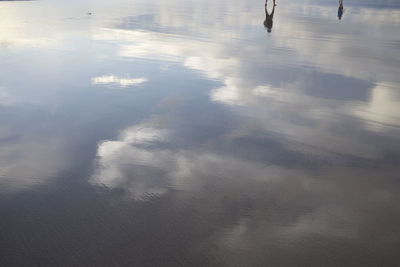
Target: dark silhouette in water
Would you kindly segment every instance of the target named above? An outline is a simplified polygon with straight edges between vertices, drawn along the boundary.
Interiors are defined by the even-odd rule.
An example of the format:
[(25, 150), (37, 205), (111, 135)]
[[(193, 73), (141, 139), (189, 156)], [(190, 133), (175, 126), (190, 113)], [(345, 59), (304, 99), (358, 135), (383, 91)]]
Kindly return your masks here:
[(338, 16), (338, 19), (341, 20), (341, 17), (342, 19), (344, 9), (343, 4), (343, 0), (339, 0)]
[(265, 5), (265, 11), (266, 17), (264, 23), (264, 27), (268, 30), (266, 31), (271, 32), (273, 25), (273, 17), (276, 5), (275, 0), (273, 0), (273, 8), (271, 12), (271, 14), (269, 14), (267, 6), (268, 0), (266, 0)]

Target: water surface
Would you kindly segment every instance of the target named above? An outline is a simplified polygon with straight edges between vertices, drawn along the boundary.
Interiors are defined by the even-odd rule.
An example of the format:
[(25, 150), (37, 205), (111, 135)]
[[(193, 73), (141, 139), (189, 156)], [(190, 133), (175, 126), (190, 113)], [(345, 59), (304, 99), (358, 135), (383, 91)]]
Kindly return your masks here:
[(342, 8), (336, 0), (277, 0), (275, 9), (269, 0), (266, 13), (264, 0), (174, 0), (164, 1), (122, 0), (0, 1), (0, 266), (399, 266), (400, 230), (400, 3), (394, 0), (344, 0)]

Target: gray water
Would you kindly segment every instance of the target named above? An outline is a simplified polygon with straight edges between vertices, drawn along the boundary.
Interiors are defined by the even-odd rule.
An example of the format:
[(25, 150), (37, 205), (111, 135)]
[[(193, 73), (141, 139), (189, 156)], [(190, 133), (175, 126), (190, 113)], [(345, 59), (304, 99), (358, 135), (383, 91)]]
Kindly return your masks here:
[(264, 0), (113, 0), (44, 0), (40, 1), (0, 1), (0, 266), (341, 266), (400, 266), (400, 2), (396, 0), (344, 0), (342, 10), (336, 0), (277, 0), (275, 10), (269, 0), (266, 15)]

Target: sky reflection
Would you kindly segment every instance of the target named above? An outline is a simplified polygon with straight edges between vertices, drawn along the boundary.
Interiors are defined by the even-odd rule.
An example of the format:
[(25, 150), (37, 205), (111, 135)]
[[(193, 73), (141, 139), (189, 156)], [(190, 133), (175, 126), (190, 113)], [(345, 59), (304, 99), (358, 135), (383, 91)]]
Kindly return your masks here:
[[(261, 1), (172, 1), (152, 3), (145, 1), (88, 1), (80, 5), (59, 1), (0, 2), (0, 86), (0, 213), (5, 219), (0, 222), (0, 246), (7, 254), (0, 262), (8, 266), (36, 263), (46, 266), (113, 266), (325, 266), (396, 266), (399, 261), (397, 250), (400, 242), (398, 224), (400, 218), (398, 177), (400, 158), (399, 34), (400, 11), (396, 1), (344, 1), (344, 16), (338, 21), (338, 5), (317, 0), (277, 2), (270, 34), (265, 29), (265, 3)], [(21, 216), (12, 211), (21, 210)]]

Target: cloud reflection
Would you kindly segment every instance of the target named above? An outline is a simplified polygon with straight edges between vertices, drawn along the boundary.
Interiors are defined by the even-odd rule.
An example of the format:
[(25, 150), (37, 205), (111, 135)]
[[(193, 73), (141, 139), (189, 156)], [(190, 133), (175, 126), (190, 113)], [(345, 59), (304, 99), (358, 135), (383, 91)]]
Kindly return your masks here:
[(100, 84), (105, 85), (111, 85), (115, 84), (120, 86), (121, 87), (127, 87), (139, 85), (144, 83), (148, 81), (148, 79), (146, 78), (121, 78), (117, 76), (113, 75), (106, 75), (108, 76), (104, 76), (96, 77), (92, 78), (91, 82), (96, 85)]
[[(219, 231), (209, 233), (204, 237), (209, 245), (215, 246), (217, 257), (222, 257), (225, 266), (231, 266), (236, 263), (260, 266), (266, 259), (256, 257), (250, 259), (239, 255), (262, 255), (266, 251), (294, 255), (292, 249), (300, 250), (305, 255), (310, 255), (313, 249), (309, 246), (299, 246), (303, 242), (322, 242), (329, 247), (335, 247), (335, 240), (347, 247), (356, 246), (370, 238), (387, 246), (395, 241), (387, 240), (379, 234), (379, 229), (374, 230), (377, 213), (386, 216), (397, 212), (398, 193), (389, 183), (384, 183), (381, 179), (392, 179), (393, 176), (382, 177), (380, 170), (364, 169), (367, 165), (360, 168), (338, 164), (323, 164), (317, 171), (303, 167), (289, 168), (283, 162), (275, 164), (262, 160), (248, 159), (245, 155), (253, 153), (250, 147), (238, 154), (223, 152), (219, 146), (206, 146), (207, 142), (194, 144), (186, 148), (179, 146), (179, 140), (185, 137), (162, 116), (126, 128), (116, 140), (104, 141), (99, 145), (95, 172), (90, 181), (93, 185), (104, 186), (113, 189), (123, 190), (127, 195), (139, 201), (145, 201), (169, 195), (165, 199), (177, 199), (168, 204), (174, 210), (182, 206), (187, 207), (201, 219), (197, 221), (198, 227), (208, 228), (213, 216), (223, 216), (218, 220), (212, 222)], [(223, 146), (234, 146), (241, 138), (228, 135), (216, 137)], [(277, 149), (266, 145), (254, 150), (265, 150), (265, 154), (278, 155)], [(270, 260), (285, 265), (285, 257), (271, 256)], [(385, 217), (389, 228), (395, 229), (396, 221)], [(321, 155), (313, 155), (303, 151), (311, 161), (319, 159)], [(400, 234), (397, 228), (393, 234)], [(343, 253), (336, 250), (336, 255)], [(312, 262), (313, 257), (306, 258)]]
[[(328, 257), (352, 259), (346, 252), (348, 248), (368, 263), (371, 257), (358, 254), (367, 247), (379, 251), (379, 247), (394, 248), (398, 242), (383, 235), (382, 224), (393, 230), (392, 234), (398, 237), (398, 196), (392, 182), (396, 175), (396, 160), (398, 156), (399, 99), (396, 92), (399, 80), (393, 65), (398, 67), (398, 61), (392, 58), (398, 50), (388, 48), (388, 56), (380, 57), (376, 48), (386, 44), (371, 44), (369, 33), (362, 31), (357, 38), (329, 23), (317, 23), (312, 19), (287, 17), (284, 22), (279, 22), (267, 50), (264, 38), (249, 42), (236, 38), (225, 39), (229, 30), (222, 27), (223, 36), (215, 42), (192, 38), (176, 29), (176, 34), (148, 29), (137, 25), (102, 29), (95, 33), (94, 38), (99, 41), (118, 40), (117, 53), (120, 57), (181, 62), (185, 67), (198, 71), (208, 79), (219, 82), (220, 86), (210, 89), (209, 99), (213, 104), (226, 106), (237, 118), (236, 126), (203, 142), (193, 142), (183, 148), (177, 140), (188, 138), (175, 124), (161, 124), (152, 120), (126, 128), (116, 140), (102, 142), (98, 149), (97, 169), (91, 180), (92, 184), (123, 190), (137, 200), (147, 200), (151, 197), (161, 198), (168, 196), (184, 203), (200, 218), (220, 217), (215, 231), (204, 237), (204, 241), (215, 249), (214, 253), (227, 266), (264, 266), (266, 261), (278, 266), (304, 265), (317, 266)], [(346, 20), (354, 19), (353, 29), (362, 29), (371, 24), (371, 11), (367, 8), (352, 16), (346, 14)], [(318, 6), (318, 19), (322, 19), (330, 7)], [(157, 21), (157, 16), (153, 16), (154, 24), (168, 28), (170, 20)], [(313, 252), (322, 243), (326, 249), (326, 254), (317, 255)], [(195, 118), (182, 116), (175, 119), (184, 125)], [(191, 25), (191, 18), (183, 17), (189, 21), (179, 24), (175, 20), (173, 26)], [(390, 30), (382, 29), (379, 33), (389, 40)], [(208, 228), (208, 221), (197, 220), (199, 227)], [(390, 22), (383, 16), (378, 16), (381, 26)], [(213, 120), (222, 121), (218, 113), (213, 113)], [(244, 24), (253, 25), (252, 19), (247, 19)], [(285, 10), (281, 10), (279, 18), (285, 17)], [(361, 44), (363, 51), (355, 51)], [(198, 130), (207, 132), (208, 127)], [(399, 11), (387, 11), (391, 14)]]
[[(29, 247), (45, 233), (52, 233), (48, 248), (26, 251), (54, 265), (52, 256), (42, 253), (48, 250), (60, 257), (63, 253), (73, 264), (81, 261), (112, 265), (147, 259), (163, 261), (167, 258), (177, 265), (185, 265), (185, 256), (201, 266), (198, 257), (218, 261), (217, 266), (327, 266), (385, 265), (381, 255), (397, 255), (399, 244), (399, 202), (398, 183), (399, 139), (398, 48), (392, 36), (399, 24), (399, 10), (377, 10), (361, 7), (357, 14), (345, 13), (348, 26), (339, 29), (335, 16), (336, 7), (313, 5), (290, 1), (280, 11), (274, 22), (274, 32), (266, 39), (260, 22), (264, 17), (262, 6), (249, 1), (222, 2), (206, 0), (185, 5), (173, 0), (152, 5), (146, 11), (154, 14), (103, 20), (104, 27), (93, 29), (95, 63), (90, 70), (96, 73), (115, 65), (124, 69), (134, 57), (151, 61), (148, 68), (155, 66), (154, 77), (166, 62), (177, 62), (187, 69), (191, 79), (178, 79), (177, 83), (160, 79), (159, 87), (175, 96), (164, 99), (156, 107), (140, 108), (149, 105), (148, 98), (157, 99), (161, 91), (151, 90), (153, 94), (138, 97), (138, 105), (126, 89), (118, 98), (113, 90), (100, 99), (95, 90), (86, 90), (87, 83), (127, 87), (146, 83), (147, 79), (93, 74), (80, 76), (71, 70), (83, 66), (68, 54), (59, 65), (68, 62), (70, 69), (59, 69), (56, 75), (49, 75), (57, 64), (48, 64), (44, 73), (14, 98), (10, 98), (17, 87), (1, 87), (0, 104), (9, 103), (24, 96), (50, 103), (52, 108), (43, 113), (57, 116), (51, 122), (52, 135), (31, 134), (31, 124), (23, 137), (15, 141), (6, 128), (0, 128), (0, 138), (6, 141), (0, 152), (0, 182), (20, 189), (41, 183), (71, 167), (67, 151), (72, 144), (77, 147), (76, 154), (84, 154), (86, 160), (91, 160), (95, 150), (94, 171), (89, 175), (90, 189), (80, 187), (69, 191), (50, 207), (69, 207), (54, 215), (50, 222), (66, 219), (66, 224), (44, 224), (40, 216), (35, 221), (43, 231), (21, 237), (16, 247)], [(31, 90), (30, 86), (39, 88), (50, 76), (66, 79), (49, 80), (50, 88), (66, 87), (51, 94)], [(38, 203), (45, 214), (47, 206), (41, 204), (50, 198), (45, 194)], [(37, 132), (50, 131), (46, 123), (38, 124)], [(122, 191), (129, 206), (119, 202)], [(116, 128), (123, 130), (115, 137), (109, 138)], [(164, 115), (144, 115), (135, 113), (158, 112)], [(105, 138), (95, 148), (88, 144)], [(75, 171), (85, 175), (86, 167)], [(106, 65), (97, 68), (97, 60)], [(181, 97), (182, 87), (188, 93)], [(9, 35), (11, 41), (20, 39)], [(61, 93), (75, 91), (75, 95)]]
[[(33, 186), (39, 185), (58, 175), (63, 171), (66, 171), (70, 166), (70, 159), (65, 145), (63, 141), (55, 137), (50, 138), (32, 137), (27, 136), (22, 138), (16, 142), (10, 142), (6, 144), (2, 144), (2, 148), (0, 152), (0, 192), (9, 193), (27, 189)], [(7, 139), (11, 133), (7, 130), (4, 136), (0, 136), (0, 139)]]
[[(97, 40), (114, 40), (122, 44), (117, 47), (119, 57), (162, 59), (181, 62), (187, 67), (201, 72), (210, 79), (220, 81), (225, 85), (214, 89), (211, 94), (211, 99), (229, 105), (246, 106), (255, 109), (265, 105), (258, 99), (260, 91), (270, 88), (269, 92), (275, 92), (275, 96), (269, 95), (269, 100), (277, 100), (283, 96), (293, 95), (292, 105), (299, 97), (304, 103), (304, 107), (314, 114), (327, 114), (331, 111), (348, 116), (356, 116), (366, 121), (365, 126), (368, 130), (371, 119), (382, 125), (387, 124), (387, 120), (381, 116), (374, 116), (375, 111), (370, 108), (376, 107), (377, 98), (375, 84), (398, 84), (398, 74), (394, 71), (399, 63), (395, 58), (398, 51), (388, 47), (385, 57), (378, 56), (376, 46), (385, 46), (385, 43), (371, 43), (370, 36), (367, 32), (360, 34), (357, 40), (351, 37), (351, 32), (337, 32), (337, 25), (315, 24), (313, 19), (304, 21), (293, 29), (292, 25), (297, 23), (297, 18), (291, 14), (274, 34), (270, 47), (266, 52), (264, 40), (255, 40), (253, 44), (249, 43), (242, 44), (240, 39), (229, 38), (229, 46), (223, 36), (219, 42), (209, 42), (203, 39), (194, 39), (184, 35), (153, 31), (147, 31), (145, 27), (140, 29), (140, 23), (132, 24), (130, 30), (126, 24), (117, 29), (109, 28), (98, 31), (93, 37)], [(399, 11), (378, 11), (388, 15), (387, 21), (380, 15), (370, 13), (370, 9), (366, 8), (352, 16), (354, 28), (364, 28), (378, 17), (384, 21), (379, 21), (379, 25), (393, 23), (398, 24), (398, 20), (391, 15)], [(398, 118), (399, 111), (393, 104), (393, 109), (387, 109), (384, 116), (397, 118), (389, 120), (394, 126), (399, 127)], [(156, 24), (168, 28), (172, 22), (167, 20), (158, 21), (159, 16), (148, 17)], [(388, 28), (379, 28), (380, 35), (391, 40), (392, 25)], [(180, 17), (188, 21), (179, 23), (178, 26), (191, 25), (191, 17)], [(352, 51), (361, 43), (365, 44), (365, 51)], [(395, 85), (384, 90), (392, 90), (391, 95), (396, 95)], [(249, 17), (243, 24), (254, 25)], [(361, 117), (356, 114), (367, 112), (371, 115)], [(179, 33), (177, 23), (173, 22), (174, 30)], [(337, 109), (333, 110), (332, 106), (342, 106), (341, 110)], [(331, 7), (318, 6), (324, 10)], [(230, 31), (221, 27), (221, 31)], [(298, 38), (290, 38), (295, 34)], [(399, 102), (392, 98), (391, 102)], [(218, 30), (212, 28), (212, 33)], [(366, 60), (372, 63), (366, 65)], [(287, 109), (283, 103), (282, 108)], [(359, 112), (354, 109), (360, 108)]]

